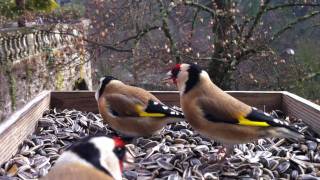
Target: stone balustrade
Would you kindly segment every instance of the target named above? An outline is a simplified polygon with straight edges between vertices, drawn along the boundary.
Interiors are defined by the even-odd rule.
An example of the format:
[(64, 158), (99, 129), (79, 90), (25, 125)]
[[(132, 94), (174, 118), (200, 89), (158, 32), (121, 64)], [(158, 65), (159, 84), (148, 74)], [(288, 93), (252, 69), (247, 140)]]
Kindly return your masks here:
[(82, 37), (85, 37), (86, 32), (88, 25), (88, 21), (82, 21), (72, 24), (64, 24), (10, 29), (0, 30), (0, 122), (7, 118), (11, 113), (23, 105), (29, 100), (43, 90), (61, 90), (68, 91), (73, 90), (75, 86), (75, 82), (79, 82), (79, 78), (85, 80), (89, 89), (92, 89), (91, 70), (91, 64), (89, 60), (89, 55), (85, 48), (85, 44)]
[(53, 26), (49, 26), (34, 28), (21, 28), (9, 29), (0, 31), (0, 62), (8, 61), (12, 61), (13, 63), (29, 56), (33, 56), (36, 54), (41, 53), (45, 51), (49, 48), (54, 49), (52, 48), (57, 48), (62, 47), (68, 44), (72, 44), (72, 40), (76, 39), (77, 30), (71, 31), (70, 35), (65, 35), (65, 32), (70, 32), (70, 29), (62, 25), (57, 25)]

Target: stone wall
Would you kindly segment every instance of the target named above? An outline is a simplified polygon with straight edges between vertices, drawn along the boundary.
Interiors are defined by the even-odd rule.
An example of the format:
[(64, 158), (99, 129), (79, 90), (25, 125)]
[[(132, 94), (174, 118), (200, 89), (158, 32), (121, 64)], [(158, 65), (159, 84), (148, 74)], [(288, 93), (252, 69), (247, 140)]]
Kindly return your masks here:
[[(84, 78), (90, 90), (92, 88), (91, 77), (91, 66), (87, 52), (85, 50), (85, 45), (81, 37), (85, 36), (85, 34), (88, 24), (85, 20), (77, 23), (66, 25), (45, 26), (29, 28), (20, 28), (0, 30), (0, 121), (2, 121), (14, 111), (22, 106), (29, 100), (43, 90), (73, 90), (75, 82), (80, 78)], [(65, 32), (71, 33), (68, 36)]]

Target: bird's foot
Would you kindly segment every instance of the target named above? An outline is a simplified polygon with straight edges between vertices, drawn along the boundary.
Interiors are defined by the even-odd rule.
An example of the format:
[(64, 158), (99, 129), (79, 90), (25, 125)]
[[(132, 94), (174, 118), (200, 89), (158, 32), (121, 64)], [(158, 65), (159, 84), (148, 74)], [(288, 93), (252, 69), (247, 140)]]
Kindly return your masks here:
[(219, 159), (218, 163), (222, 163), (226, 160), (228, 148), (226, 147), (221, 147), (217, 149), (219, 150), (218, 151), (217, 154)]
[(216, 155), (217, 159), (216, 163), (218, 163), (222, 165), (231, 154), (233, 149), (233, 146), (227, 145), (223, 146), (225, 147), (219, 147), (217, 152)]
[(208, 162), (208, 164), (214, 164), (223, 165), (226, 159), (226, 151), (224, 147), (218, 148), (218, 150), (216, 153), (209, 155)]

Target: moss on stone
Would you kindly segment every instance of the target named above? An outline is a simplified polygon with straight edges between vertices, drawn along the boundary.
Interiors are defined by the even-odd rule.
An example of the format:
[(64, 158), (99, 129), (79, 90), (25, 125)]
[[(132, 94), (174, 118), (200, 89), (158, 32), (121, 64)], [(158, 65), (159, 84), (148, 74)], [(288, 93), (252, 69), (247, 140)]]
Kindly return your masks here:
[(10, 61), (8, 61), (4, 63), (4, 69), (6, 73), (6, 75), (8, 79), (8, 83), (9, 93), (11, 101), (11, 107), (13, 112), (16, 108), (16, 81), (12, 73), (12, 62)]
[(56, 89), (58, 90), (62, 90), (63, 88), (64, 82), (64, 78), (63, 73), (59, 70), (57, 70), (56, 74), (55, 78), (56, 76), (55, 81)]
[(27, 88), (27, 97), (30, 97), (31, 95), (31, 86), (28, 84), (31, 82), (32, 72), (32, 68), (31, 70), (30, 66), (28, 61), (26, 64), (26, 70), (25, 68), (26, 72), (26, 76)]

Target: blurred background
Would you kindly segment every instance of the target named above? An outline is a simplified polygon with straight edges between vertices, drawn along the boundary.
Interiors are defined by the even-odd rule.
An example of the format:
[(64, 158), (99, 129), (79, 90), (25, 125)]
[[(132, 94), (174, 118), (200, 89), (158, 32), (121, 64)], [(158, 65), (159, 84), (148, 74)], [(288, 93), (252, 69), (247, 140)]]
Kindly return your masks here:
[[(187, 62), (193, 62), (199, 64), (208, 71), (213, 81), (224, 90), (284, 90), (292, 92), (318, 103), (320, 96), (320, 0), (55, 0), (0, 0), (0, 29), (7, 32), (12, 28), (23, 27), (35, 28), (50, 25), (62, 24), (67, 27), (57, 33), (81, 39), (72, 42), (72, 46), (81, 51), (80, 56), (85, 56), (84, 60), (90, 62), (93, 90), (97, 87), (98, 79), (104, 75), (112, 75), (127, 83), (143, 87), (150, 90), (174, 90), (175, 88), (159, 82), (167, 70), (176, 63)], [(87, 21), (87, 26), (83, 29), (72, 26), (79, 21)], [(46, 51), (46, 59), (55, 59), (56, 55)], [(61, 62), (58, 66), (68, 69), (70, 64)], [(50, 34), (58, 31), (45, 31)], [(8, 80), (14, 83), (14, 78)]]

